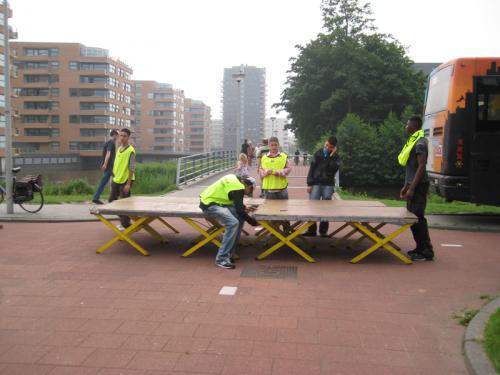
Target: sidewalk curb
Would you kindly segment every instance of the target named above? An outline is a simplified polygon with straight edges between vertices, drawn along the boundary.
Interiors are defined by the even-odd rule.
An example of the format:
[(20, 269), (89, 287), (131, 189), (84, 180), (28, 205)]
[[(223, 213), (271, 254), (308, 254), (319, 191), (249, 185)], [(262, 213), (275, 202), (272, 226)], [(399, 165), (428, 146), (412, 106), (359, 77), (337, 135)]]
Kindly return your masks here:
[(463, 343), (465, 363), (469, 374), (474, 375), (495, 375), (497, 374), (485, 352), (482, 346), (482, 342), (484, 341), (484, 330), (489, 318), (500, 306), (500, 297), (497, 298), (486, 305), (485, 305), (475, 317), (471, 321), (467, 327), (464, 336)]
[[(429, 228), (441, 230), (463, 231), (468, 232), (472, 232), (495, 233), (500, 233), (500, 227), (496, 228), (487, 228), (479, 226), (455, 225), (444, 225), (436, 223), (432, 224), (429, 223)], [(428, 218), (434, 215), (430, 215), (426, 217)]]

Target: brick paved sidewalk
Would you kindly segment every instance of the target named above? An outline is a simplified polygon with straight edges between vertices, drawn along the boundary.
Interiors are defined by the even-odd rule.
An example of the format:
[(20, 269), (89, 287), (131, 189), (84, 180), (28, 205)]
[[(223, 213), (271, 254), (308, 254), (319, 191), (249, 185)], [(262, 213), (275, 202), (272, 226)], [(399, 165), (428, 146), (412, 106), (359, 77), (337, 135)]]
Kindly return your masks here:
[[(466, 374), (461, 351), (462, 328), (450, 316), (464, 308), (479, 307), (481, 294), (499, 295), (500, 289), (498, 233), (469, 234), (437, 230), (431, 233), (436, 247), (437, 261), (405, 266), (394, 257), (383, 253), (372, 255), (356, 266), (347, 262), (356, 251), (330, 248), (322, 239), (316, 239), (317, 249), (310, 252), (319, 262), (310, 265), (286, 248), (258, 264), (254, 259), (261, 249), (244, 247), (236, 270), (224, 270), (213, 266), (215, 248), (208, 246), (187, 259), (179, 256), (194, 237), (192, 231), (170, 237), (170, 245), (159, 245), (143, 233), (134, 236), (152, 252), (151, 257), (144, 257), (124, 243), (117, 244), (100, 256), (95, 254), (97, 247), (110, 238), (111, 232), (100, 223), (37, 224), (6, 223), (0, 233), (1, 244), (0, 267), (0, 374), (143, 375), (210, 373), (222, 374)], [(288, 279), (240, 278), (242, 269), (255, 265), (297, 266), (297, 277)], [(222, 286), (238, 286), (235, 296), (218, 295)], [(399, 243), (406, 250), (413, 245), (408, 232)], [(440, 247), (441, 243), (456, 243), (464, 247)], [(176, 221), (184, 231), (189, 228)]]

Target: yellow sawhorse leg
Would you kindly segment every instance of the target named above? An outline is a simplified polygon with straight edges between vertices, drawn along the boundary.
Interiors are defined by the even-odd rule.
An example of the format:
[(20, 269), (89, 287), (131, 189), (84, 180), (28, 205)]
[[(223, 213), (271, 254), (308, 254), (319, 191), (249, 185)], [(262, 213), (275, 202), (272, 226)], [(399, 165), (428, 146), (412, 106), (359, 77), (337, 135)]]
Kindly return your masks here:
[[(168, 243), (168, 241), (164, 238), (153, 228), (150, 225), (151, 222), (159, 218), (154, 218), (148, 223), (143, 223), (142, 228), (143, 229), (147, 231), (152, 237), (156, 239), (161, 243)], [(140, 218), (138, 217), (131, 216), (132, 220), (136, 221)]]
[[(333, 247), (339, 247), (343, 244), (353, 235), (359, 231), (357, 230), (359, 229), (355, 228), (353, 229), (341, 238), (337, 240), (334, 244), (330, 245)], [(346, 225), (349, 226), (349, 224)], [(345, 228), (344, 225), (343, 227)]]
[(100, 247), (95, 253), (100, 254), (103, 252), (119, 240), (122, 240), (127, 242), (146, 257), (150, 254), (146, 250), (133, 240), (129, 236), (142, 228), (144, 224), (148, 224), (156, 218), (144, 217), (140, 218), (122, 232), (115, 226), (106, 219), (101, 215), (96, 215), (98, 219), (111, 229), (111, 230), (118, 235)]
[(174, 233), (179, 234), (180, 232), (174, 227), (165, 220), (163, 218), (159, 217), (158, 216), (158, 220), (163, 223), (163, 224), (174, 232)]
[[(386, 225), (386, 223), (381, 223), (374, 227), (372, 226), (368, 223), (363, 222), (362, 224), (366, 227), (373, 233), (379, 237), (384, 237), (384, 235), (378, 230), (380, 229)], [(364, 234), (364, 233), (360, 232), (362, 236), (358, 239), (351, 245), (349, 247), (353, 249), (354, 249), (365, 239), (367, 239), (373, 242), (373, 240), (369, 237)], [(398, 251), (401, 251), (401, 248), (391, 241), (387, 243)]]
[(401, 253), (388, 244), (391, 240), (395, 238), (408, 229), (412, 224), (406, 224), (391, 234), (385, 237), (379, 237), (373, 233), (361, 223), (349, 223), (363, 233), (373, 241), (374, 245), (357, 256), (350, 261), (352, 263), (356, 263), (363, 259), (381, 247), (385, 248), (389, 252), (397, 257), (406, 264), (412, 264), (412, 261)]
[(206, 238), (182, 254), (183, 257), (186, 257), (190, 255), (206, 244), (210, 242), (214, 243), (216, 246), (220, 247), (221, 243), (216, 238), (224, 231), (224, 227), (221, 227), (211, 233), (207, 233), (204, 229), (193, 220), (188, 218), (183, 218), (184, 222), (185, 221)]
[(260, 261), (274, 252), (285, 244), (309, 262), (315, 262), (315, 260), (291, 241), (309, 228), (315, 222), (309, 222), (305, 223), (299, 227), (292, 233), (285, 237), (280, 231), (275, 228), (271, 224), (266, 221), (259, 221), (259, 223), (278, 239), (280, 240), (279, 242), (256, 257)]

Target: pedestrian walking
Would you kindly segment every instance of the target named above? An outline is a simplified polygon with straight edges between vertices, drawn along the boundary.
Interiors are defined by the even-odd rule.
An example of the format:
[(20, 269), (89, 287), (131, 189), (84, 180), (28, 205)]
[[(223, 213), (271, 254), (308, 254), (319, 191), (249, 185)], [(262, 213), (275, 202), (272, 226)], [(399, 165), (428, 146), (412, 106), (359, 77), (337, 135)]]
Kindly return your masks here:
[(408, 121), (406, 127), (406, 131), (409, 136), (408, 140), (398, 157), (399, 164), (406, 168), (405, 173), (405, 184), (401, 190), (400, 195), (400, 199), (406, 199), (407, 203), (407, 209), (418, 217), (418, 222), (411, 226), (412, 233), (416, 244), (416, 248), (408, 253), (413, 261), (430, 261), (434, 259), (434, 252), (429, 233), (427, 221), (425, 217), (425, 212), (429, 187), (429, 179), (426, 170), (426, 166), (428, 154), (428, 142), (424, 135), (422, 128), (422, 119), (418, 116), (413, 116)]
[(101, 167), (102, 172), (103, 170), (103, 175), (99, 183), (95, 193), (93, 197), (92, 202), (96, 204), (102, 205), (104, 203), (100, 200), (100, 196), (104, 190), (110, 179), (112, 175), (113, 168), (116, 151), (116, 142), (118, 138), (118, 131), (114, 129), (110, 131), (110, 138), (104, 145), (102, 151), (102, 155), (103, 161)]
[(243, 144), (241, 146), (241, 153), (243, 153), (248, 156), (248, 150), (249, 146), (248, 141), (249, 140), (245, 139)]
[[(312, 157), (307, 177), (307, 190), (310, 200), (331, 200), (334, 193), (335, 181), (335, 176), (339, 168), (339, 159), (337, 153), (337, 138), (331, 135), (325, 143), (323, 148), (317, 151)], [(328, 221), (321, 221), (319, 227), (319, 232), (322, 237), (327, 237), (329, 225)], [(303, 236), (316, 236), (317, 232), (317, 224), (315, 223), (309, 227)]]
[(216, 266), (227, 269), (231, 269), (235, 268), (233, 256), (240, 237), (243, 226), (245, 221), (253, 226), (257, 226), (257, 221), (248, 214), (254, 209), (252, 207), (246, 208), (243, 202), (244, 195), (251, 196), (255, 185), (255, 180), (251, 177), (240, 177), (233, 174), (230, 174), (223, 177), (205, 189), (200, 195), (200, 207), (207, 216), (214, 219), (225, 228), (222, 241), (216, 256), (215, 262)]
[[(111, 202), (118, 199), (130, 197), (133, 183), (135, 179), (135, 150), (133, 146), (129, 144), (129, 140), (131, 132), (128, 128), (122, 128), (119, 133), (119, 147), (116, 153), (113, 171), (113, 177), (111, 187), (111, 193), (108, 201)], [(119, 216), (122, 228), (130, 227), (131, 223), (129, 216)]]

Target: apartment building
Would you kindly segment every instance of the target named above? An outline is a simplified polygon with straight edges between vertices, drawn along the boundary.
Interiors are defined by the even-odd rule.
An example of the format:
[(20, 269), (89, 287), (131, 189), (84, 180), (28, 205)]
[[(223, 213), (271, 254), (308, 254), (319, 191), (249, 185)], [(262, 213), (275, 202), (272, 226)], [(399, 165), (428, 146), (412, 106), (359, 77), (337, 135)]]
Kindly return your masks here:
[(137, 133), (137, 145), (139, 150), (145, 152), (157, 151), (172, 152), (183, 152), (185, 149), (184, 142), (185, 138), (184, 131), (184, 103), (185, 99), (183, 90), (175, 89), (171, 84), (148, 80), (135, 80), (133, 82), (135, 105), (135, 110), (134, 127)]
[(111, 129), (130, 128), (133, 117), (132, 104), (132, 84), (131, 79), (132, 69), (124, 63), (110, 57), (108, 50), (100, 48), (89, 47), (75, 43), (14, 42), (11, 44), (18, 73), (11, 86), (14, 94), (12, 108), (15, 113), (13, 124), (13, 147), (17, 154), (41, 153), (53, 154), (72, 153), (84, 156), (98, 156)]
[(210, 137), (211, 115), (211, 108), (205, 104), (203, 101), (186, 98), (184, 107), (185, 111), (184, 115), (185, 133), (185, 151), (191, 153), (201, 153), (210, 151)]
[(223, 150), (224, 144), (224, 136), (223, 121), (220, 119), (213, 119), (211, 122), (209, 138), (210, 140), (210, 147), (212, 151)]
[[(6, 141), (5, 134), (6, 119), (5, 114), (5, 77), (6, 73), (5, 68), (5, 40), (7, 36), (14, 40), (17, 35), (10, 30), (7, 32), (5, 25), (3, 2), (1, 2), (0, 5), (0, 175), (3, 170), (3, 160), (5, 156), (5, 145)], [(15, 75), (15, 67), (11, 67), (11, 75), (10, 73), (11, 80)], [(12, 18), (12, 11), (9, 7), (8, 12), (8, 17)], [(11, 62), (12, 60), (12, 53), (11, 55)]]
[(267, 118), (265, 122), (265, 138), (270, 138), (268, 137), (274, 136), (278, 138), (283, 151), (288, 152), (293, 151), (289, 148), (294, 145), (294, 141), (293, 136), (289, 130), (285, 128), (288, 123), (288, 120), (284, 118), (276, 118)]
[(237, 132), (237, 128), (239, 125), (239, 139), (241, 144), (245, 138), (252, 141), (255, 144), (259, 143), (263, 137), (264, 133), (266, 106), (266, 69), (253, 66), (242, 65), (224, 69), (224, 76), (222, 84), (223, 100), (224, 148), (230, 150), (239, 149), (240, 145), (236, 146)]

